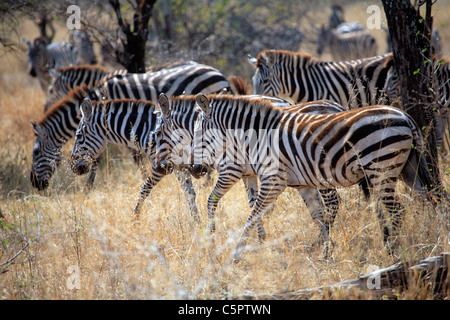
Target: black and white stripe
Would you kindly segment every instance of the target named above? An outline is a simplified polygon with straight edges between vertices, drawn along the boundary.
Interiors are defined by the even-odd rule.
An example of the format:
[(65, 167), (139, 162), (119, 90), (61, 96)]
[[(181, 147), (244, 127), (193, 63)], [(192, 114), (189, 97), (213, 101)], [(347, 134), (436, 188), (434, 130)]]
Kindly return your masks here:
[(132, 99), (139, 99), (153, 101), (156, 103), (160, 93), (164, 93), (169, 96), (176, 96), (184, 94), (193, 94), (202, 92), (217, 93), (224, 89), (231, 90), (228, 82), (222, 73), (213, 67), (197, 63), (193, 61), (189, 61), (164, 68), (160, 70), (141, 74), (127, 74), (115, 76), (104, 83), (104, 88), (107, 94), (106, 99), (114, 99), (118, 97), (126, 97)]
[[(163, 69), (155, 73), (160, 77), (155, 77), (153, 73), (133, 75), (129, 75), (134, 81), (128, 81), (121, 75), (114, 75), (101, 81), (101, 87), (93, 91), (88, 90), (86, 83), (69, 93), (68, 97), (59, 101), (47, 111), (39, 122), (33, 125), (37, 136), (36, 142), (43, 141), (36, 144), (33, 153), (33, 162), (31, 172), (31, 179), (33, 186), (44, 189), (47, 185), (57, 165), (61, 160), (60, 155), (61, 149), (70, 138), (74, 136), (80, 119), (79, 106), (84, 98), (88, 97), (92, 100), (102, 100), (106, 92), (106, 99), (122, 99), (131, 98), (156, 101), (161, 87), (169, 92), (183, 92), (182, 83), (186, 85), (184, 90), (188, 94), (203, 92), (213, 93), (223, 88), (230, 88), (224, 76), (220, 76), (216, 69), (193, 62), (185, 64), (179, 64), (179, 69), (175, 66), (168, 69)], [(88, 180), (88, 187), (91, 187), (95, 176), (95, 170)], [(193, 83), (197, 85), (193, 88), (200, 91), (191, 93)], [(183, 79), (189, 79), (188, 87)], [(114, 86), (114, 90), (103, 90)], [(176, 90), (171, 89), (171, 85), (176, 87)], [(57, 126), (57, 129), (52, 129), (51, 126)], [(147, 79), (152, 79), (152, 81), (143, 81)], [(188, 71), (184, 74), (182, 70)], [(217, 81), (216, 86), (213, 81)], [(193, 70), (196, 72), (188, 72)]]
[(350, 109), (377, 104), (385, 98), (383, 90), (388, 74), (392, 68), (393, 60), (391, 54), (351, 61), (331, 62), (320, 61), (308, 55), (286, 51), (264, 50), (255, 58), (249, 60), (256, 69), (253, 79), (254, 93), (274, 96), (282, 98), (294, 103), (299, 103), (324, 99), (334, 101), (345, 107)]
[(46, 101), (44, 105), (44, 112), (59, 100), (63, 98), (72, 90), (76, 87), (86, 84), (88, 90), (93, 91), (101, 83), (100, 80), (106, 81), (105, 77), (111, 77), (120, 74), (124, 74), (128, 72), (125, 70), (117, 70), (110, 72), (106, 69), (100, 66), (82, 65), (77, 66), (72, 66), (51, 70), (50, 73), (53, 79), (48, 89)]
[(29, 40), (25, 40), (25, 42), (28, 46), (27, 54), (29, 66), (30, 67), (29, 74), (33, 77), (37, 77), (42, 88), (46, 93), (51, 81), (51, 77), (49, 73), (51, 69), (64, 67), (77, 64), (77, 58), (73, 47), (68, 41), (54, 43), (47, 45), (45, 40), (36, 37), (32, 44)]
[[(166, 97), (162, 95), (159, 100), (159, 106), (163, 112), (155, 130), (156, 152), (156, 164), (168, 168), (183, 165), (190, 165), (192, 157), (190, 152), (194, 134), (194, 127), (200, 111), (196, 108), (196, 96), (188, 96)], [(258, 190), (257, 176), (252, 172), (238, 176), (234, 175), (233, 171), (240, 172), (242, 167), (237, 163), (235, 168), (231, 165), (226, 172), (219, 170), (221, 178), (208, 199), (209, 230), (213, 232), (215, 228), (214, 218), (219, 201), (238, 180), (242, 178), (247, 191), (249, 203), (251, 208), (255, 202)], [(314, 202), (315, 197), (320, 197), (316, 190), (305, 192), (299, 190), (302, 197), (313, 215), (319, 213), (328, 217), (329, 224), (324, 224), (325, 217), (318, 217), (314, 220), (318, 223), (323, 234), (322, 239), (327, 234), (339, 208), (340, 198), (334, 189), (320, 190), (321, 202)], [(274, 106), (281, 108), (286, 112), (299, 113), (320, 114), (341, 112), (346, 110), (334, 102), (326, 101), (319, 101), (298, 105), (288, 105), (285, 100), (276, 98), (257, 95), (245, 95), (246, 100), (262, 100), (270, 102)], [(259, 239), (265, 239), (265, 232), (261, 220), (258, 218), (257, 227)], [(324, 209), (319, 211), (318, 207)], [(225, 175), (230, 179), (225, 179)], [(200, 175), (200, 171), (196, 173)]]
[[(151, 141), (152, 134), (157, 120), (154, 104), (150, 101), (130, 99), (104, 100), (98, 102), (85, 99), (81, 106), (82, 118), (77, 130), (72, 156), (72, 170), (79, 175), (87, 172), (92, 162), (102, 154), (108, 143), (126, 146), (131, 149), (135, 149), (144, 152), (152, 164), (152, 170), (141, 190), (140, 196), (134, 212), (139, 213), (142, 203), (152, 190), (164, 176), (170, 173), (154, 165), (154, 145)], [(195, 219), (199, 220), (197, 208), (195, 202), (195, 194), (189, 174), (186, 170), (175, 170), (174, 172), (181, 184), (186, 196), (190, 210)]]
[[(260, 191), (236, 248), (236, 258), (240, 258), (240, 254), (247, 238), (258, 220), (268, 207), (287, 186), (294, 187), (311, 194), (315, 188), (327, 188), (346, 187), (363, 182), (367, 185), (367, 190), (381, 199), (392, 220), (391, 231), (386, 222), (384, 216), (379, 216), (386, 242), (397, 235), (402, 219), (404, 209), (398, 200), (394, 191), (397, 180), (401, 177), (407, 185), (424, 194), (433, 182), (422, 154), (423, 137), (412, 119), (401, 110), (386, 106), (373, 106), (332, 114), (312, 114), (285, 112), (266, 101), (249, 100), (241, 97), (198, 95), (197, 102), (202, 110), (202, 115), (197, 123), (194, 138), (194, 162), (209, 166), (214, 165), (219, 168), (219, 180), (217, 184), (230, 185), (245, 174), (256, 174), (261, 182)], [(222, 150), (240, 150), (244, 162), (238, 167), (233, 159)], [(324, 216), (317, 196), (312, 196), (311, 200), (318, 211), (311, 215), (316, 219)], [(236, 135), (227, 135), (227, 130), (249, 132), (246, 140), (237, 142)], [(262, 141), (263, 138), (270, 142), (260, 150), (251, 145), (251, 141)], [(328, 234), (321, 234), (326, 240), (330, 239)], [(255, 161), (255, 149), (259, 158)], [(233, 174), (224, 174), (231, 169)]]

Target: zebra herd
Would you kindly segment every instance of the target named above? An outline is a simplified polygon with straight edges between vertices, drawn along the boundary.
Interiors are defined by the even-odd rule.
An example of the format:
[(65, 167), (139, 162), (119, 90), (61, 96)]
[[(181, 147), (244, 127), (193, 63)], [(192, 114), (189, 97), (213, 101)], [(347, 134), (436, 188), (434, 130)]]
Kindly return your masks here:
[[(323, 61), (310, 55), (280, 50), (264, 50), (255, 58), (249, 56), (249, 61), (255, 69), (252, 95), (240, 78), (232, 77), (226, 78), (217, 68), (191, 61), (171, 64), (139, 74), (118, 70), (112, 72), (96, 65), (74, 65), (75, 58), (62, 49), (58, 51), (35, 40), (29, 51), (31, 74), (42, 75), (41, 85), (48, 92), (42, 119), (31, 124), (36, 135), (30, 178), (32, 185), (40, 190), (47, 188), (51, 177), (62, 160), (61, 150), (71, 138), (75, 137), (71, 160), (71, 169), (78, 175), (89, 173), (87, 187), (93, 188), (98, 163), (108, 143), (127, 146), (142, 169), (142, 153), (152, 166), (150, 174), (143, 168), (144, 181), (134, 212), (138, 216), (144, 201), (163, 177), (174, 172), (181, 185), (194, 221), (200, 221), (191, 175), (196, 179), (213, 170), (218, 171), (218, 179), (207, 203), (208, 227), (212, 234), (215, 230), (215, 216), (219, 201), (238, 181), (243, 180), (251, 210), (236, 248), (234, 258), (240, 259), (247, 238), (256, 226), (260, 241), (266, 237), (261, 217), (273, 209), (275, 200), (287, 187), (296, 188), (320, 230), (319, 242), (324, 246), (324, 257), (329, 257), (330, 230), (342, 201), (336, 189), (359, 184), (366, 196), (380, 200), (389, 215), (388, 220), (381, 206), (377, 212), (385, 243), (391, 249), (395, 244), (403, 218), (404, 208), (395, 192), (395, 185), (400, 179), (439, 209), (439, 194), (434, 193), (434, 183), (422, 151), (423, 139), (421, 131), (406, 112), (388, 105), (395, 91), (393, 56), (388, 54), (346, 61)], [(450, 100), (450, 62), (443, 60), (436, 72), (442, 108), (447, 108)]]

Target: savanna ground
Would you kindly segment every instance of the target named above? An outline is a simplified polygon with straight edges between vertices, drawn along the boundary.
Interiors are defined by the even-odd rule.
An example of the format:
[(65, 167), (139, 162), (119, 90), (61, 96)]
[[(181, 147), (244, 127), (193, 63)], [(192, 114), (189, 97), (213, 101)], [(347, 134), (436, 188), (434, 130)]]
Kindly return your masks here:
[[(242, 294), (262, 294), (322, 286), (349, 279), (376, 267), (385, 267), (400, 261), (413, 261), (450, 250), (449, 240), (440, 218), (429, 205), (415, 199), (401, 183), (398, 190), (406, 210), (397, 253), (391, 257), (385, 248), (375, 212), (377, 204), (366, 201), (358, 188), (339, 190), (343, 203), (330, 235), (336, 244), (330, 261), (320, 261), (321, 250), (310, 250), (311, 245), (318, 239), (318, 230), (296, 191), (290, 188), (279, 197), (274, 212), (263, 219), (268, 236), (265, 243), (259, 244), (255, 233), (250, 241), (251, 248), (244, 253), (243, 260), (236, 264), (231, 259), (230, 254), (250, 210), (242, 182), (238, 184), (221, 200), (216, 218), (215, 246), (211, 248), (206, 227), (206, 200), (213, 186), (202, 187), (203, 181), (196, 181), (197, 203), (202, 219), (200, 224), (194, 223), (187, 207), (179, 184), (173, 175), (166, 177), (153, 191), (150, 204), (146, 201), (138, 223), (134, 220), (133, 209), (143, 180), (127, 151), (110, 147), (96, 179), (94, 191), (85, 192), (85, 177), (77, 177), (71, 172), (68, 162), (73, 140), (64, 149), (64, 160), (52, 179), (48, 190), (39, 193), (30, 186), (29, 175), (34, 135), (29, 122), (42, 117), (44, 94), (36, 81), (27, 74), (26, 56), (23, 51), (15, 55), (5, 55), (0, 58), (0, 110), (1, 114), (0, 141), (0, 299), (219, 299)], [(436, 5), (435, 23), (443, 37), (444, 52), (449, 53), (449, 27), (442, 27), (449, 19), (449, 10)], [(347, 20), (365, 22), (367, 4), (347, 7)], [(411, 288), (397, 296), (401, 299), (432, 297), (428, 291)], [(440, 164), (445, 187), (450, 186), (450, 159), (446, 156)], [(31, 22), (23, 21), (21, 28), (24, 38), (34, 38), (38, 33)], [(380, 53), (385, 48), (384, 33), (375, 29), (374, 34), (381, 44)], [(57, 37), (66, 38), (66, 31), (62, 26)], [(314, 54), (313, 49), (306, 47), (301, 49)]]

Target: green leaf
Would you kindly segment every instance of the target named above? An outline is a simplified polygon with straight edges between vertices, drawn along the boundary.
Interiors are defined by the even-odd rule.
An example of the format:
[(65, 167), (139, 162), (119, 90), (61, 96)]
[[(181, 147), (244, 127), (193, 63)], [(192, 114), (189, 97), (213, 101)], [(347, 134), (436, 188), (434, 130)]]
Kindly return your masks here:
[(419, 73), (420, 72), (420, 68), (418, 69), (412, 73), (414, 74), (412, 75), (415, 75)]

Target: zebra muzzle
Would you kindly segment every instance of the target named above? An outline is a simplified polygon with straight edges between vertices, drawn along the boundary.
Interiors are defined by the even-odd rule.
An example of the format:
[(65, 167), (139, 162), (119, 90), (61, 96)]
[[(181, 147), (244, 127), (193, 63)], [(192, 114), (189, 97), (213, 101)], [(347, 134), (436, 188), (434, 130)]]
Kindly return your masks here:
[(199, 179), (205, 175), (208, 171), (208, 169), (206, 166), (199, 164), (201, 165), (196, 164), (198, 165), (194, 165), (190, 166), (189, 170), (191, 174), (195, 179)]
[(41, 180), (39, 179), (34, 171), (31, 171), (30, 174), (30, 180), (32, 184), (32, 186), (40, 191), (41, 191), (47, 188), (49, 184), (49, 183), (48, 179), (43, 179)]

